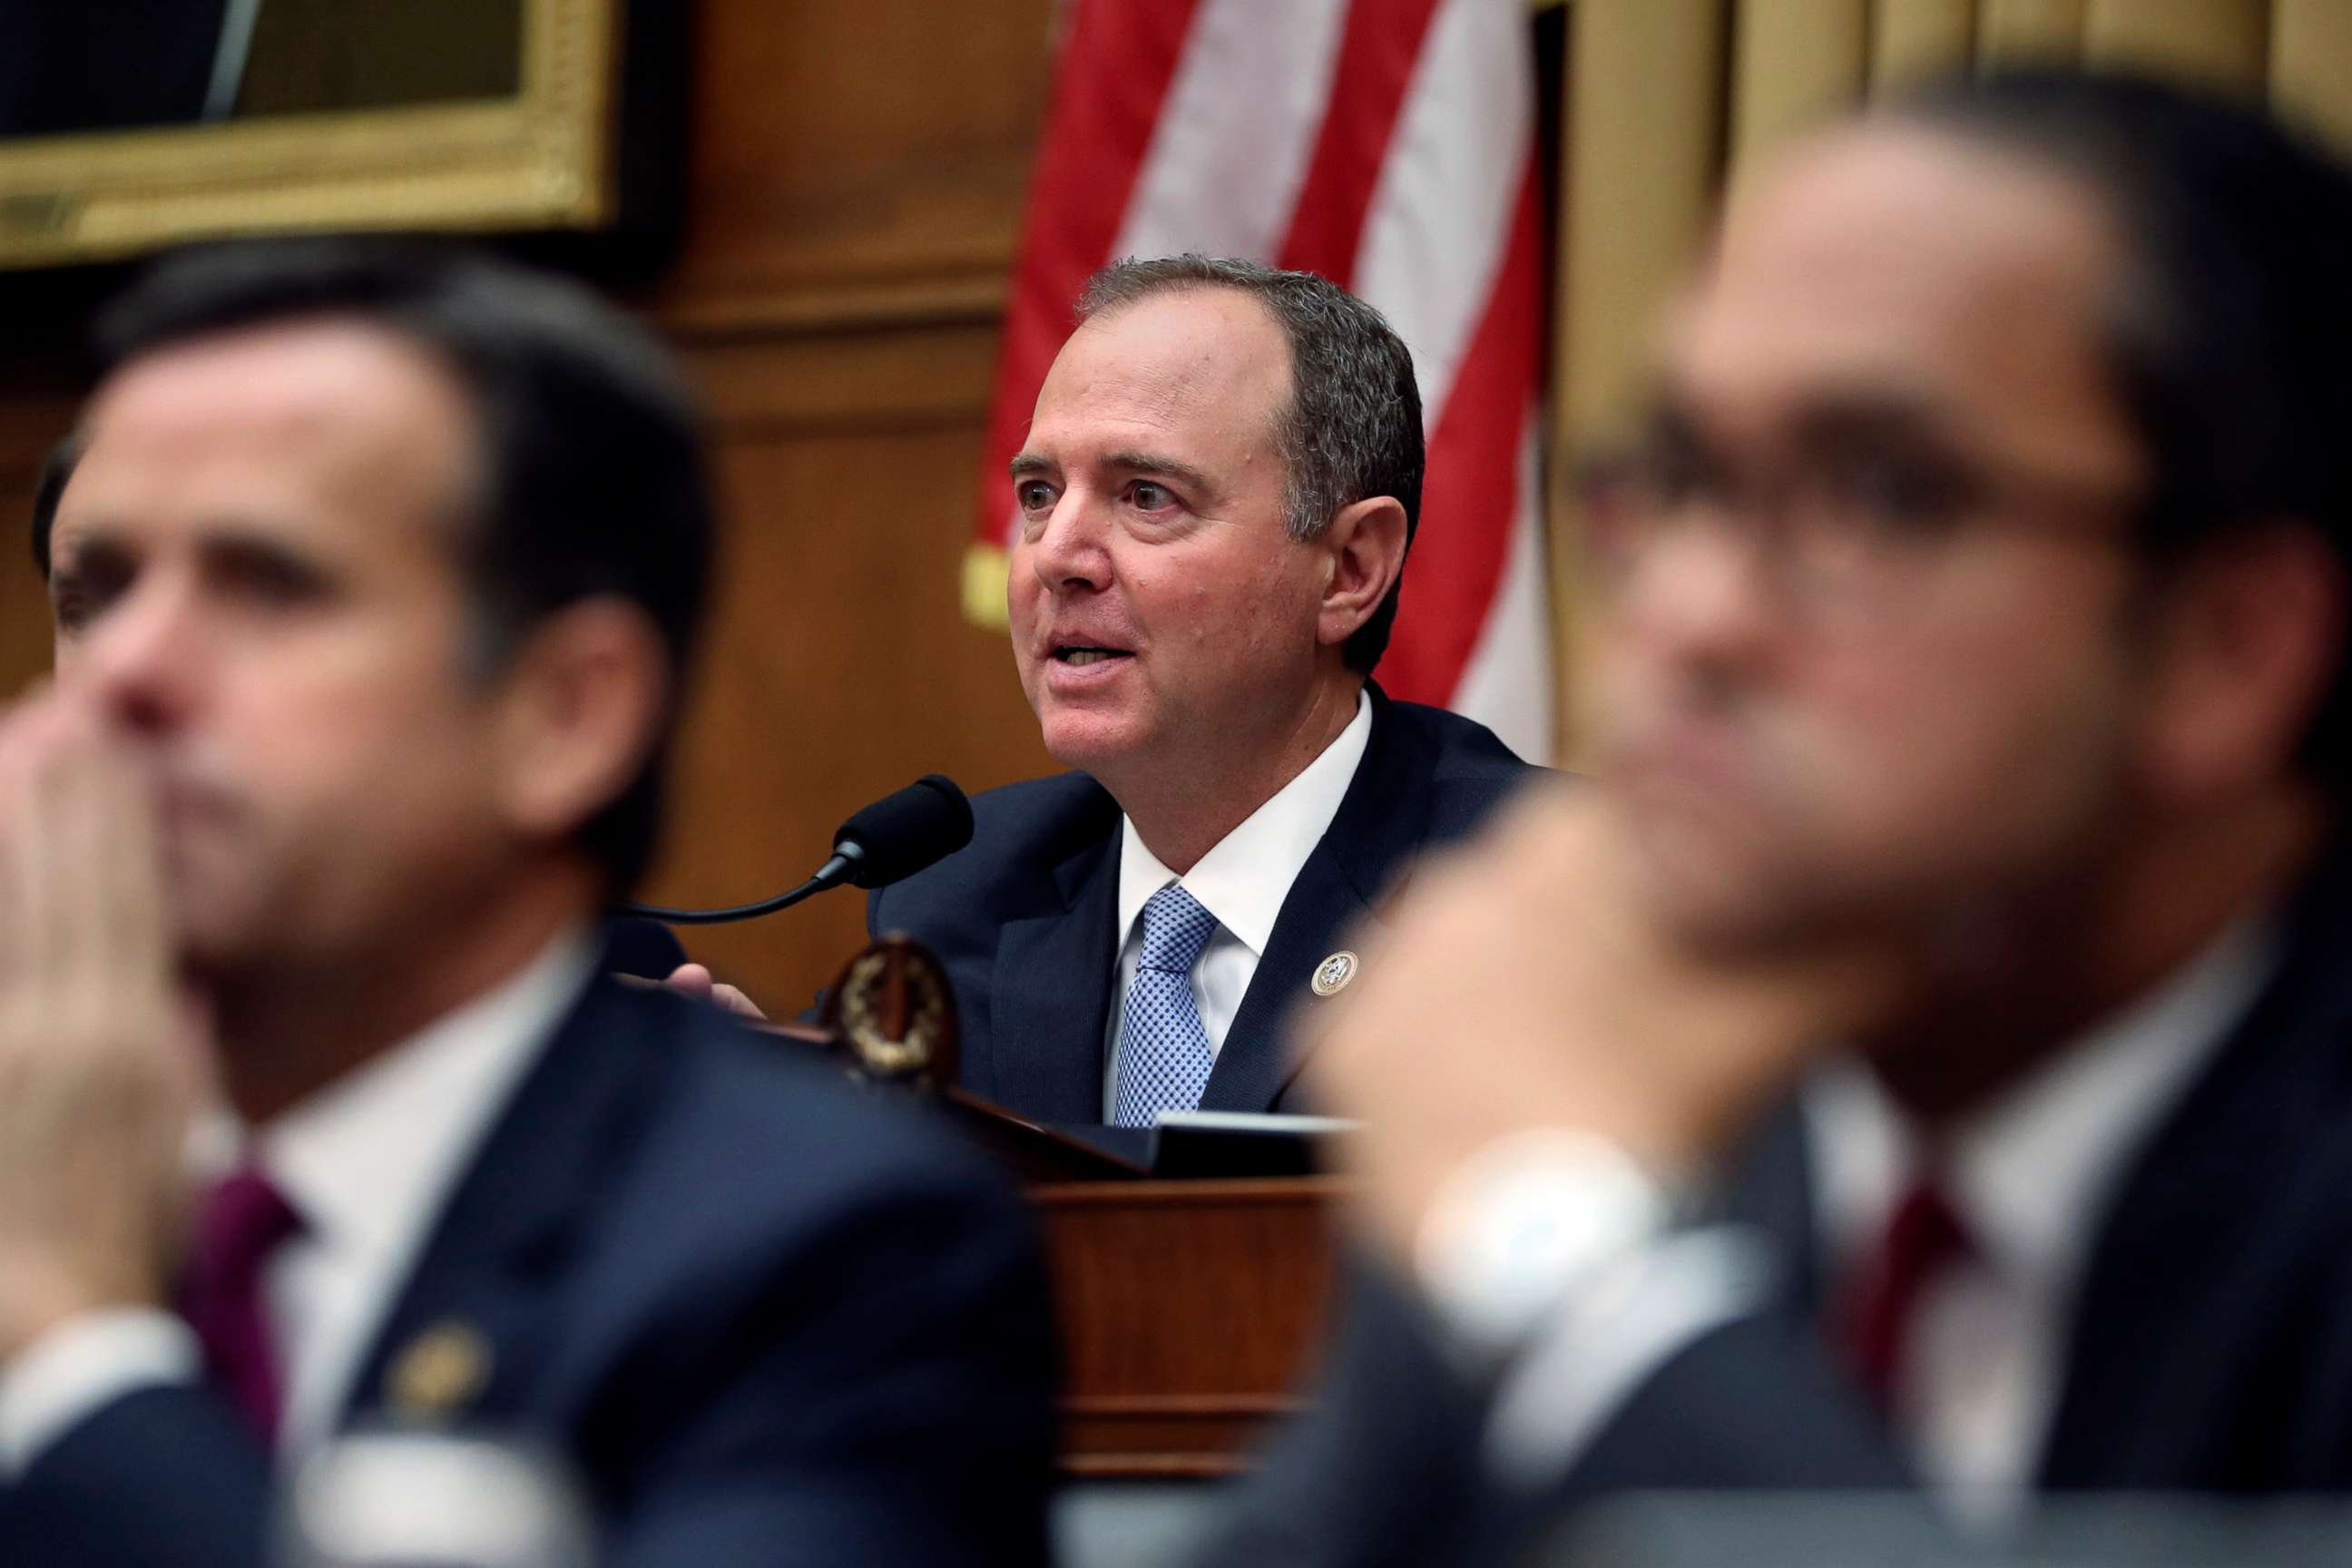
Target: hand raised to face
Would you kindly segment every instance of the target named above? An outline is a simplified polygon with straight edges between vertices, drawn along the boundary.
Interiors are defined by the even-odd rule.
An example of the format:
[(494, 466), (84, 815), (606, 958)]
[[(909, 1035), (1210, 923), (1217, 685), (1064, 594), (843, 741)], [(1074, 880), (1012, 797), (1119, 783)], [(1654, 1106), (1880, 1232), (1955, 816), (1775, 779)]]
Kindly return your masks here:
[(186, 1131), (210, 1067), (205, 1032), (175, 983), (155, 800), (135, 754), (70, 693), (41, 692), (0, 715), (0, 911), (8, 935), (0, 944), (0, 1361), (73, 1314), (105, 1306), (153, 1304), (162, 1299), (181, 1211), (182, 1157)]
[(1445, 1180), (1479, 1151), (1519, 1132), (1553, 1127), (1600, 1135), (1663, 1175), (1680, 1173), (1714, 1156), (1813, 1056), (1886, 1009), (1906, 981), (1906, 953), (1855, 935), (1747, 951), (1706, 950), (1676, 937), (1645, 894), (1642, 852), (1601, 786), (1567, 785), (1533, 790), (1473, 847), (1420, 869), (1350, 985), (1304, 1018), (1309, 1080), (1322, 1106), (1366, 1124), (1349, 1145), (1363, 1187), (1362, 1215), (1378, 1244), (1410, 1259)]

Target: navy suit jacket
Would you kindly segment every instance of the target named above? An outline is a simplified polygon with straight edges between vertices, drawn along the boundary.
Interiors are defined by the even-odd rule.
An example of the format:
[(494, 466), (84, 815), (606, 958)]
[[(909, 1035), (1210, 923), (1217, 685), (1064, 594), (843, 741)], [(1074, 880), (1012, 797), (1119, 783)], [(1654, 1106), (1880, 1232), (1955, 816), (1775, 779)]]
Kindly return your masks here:
[[(2254, 1494), (2352, 1489), (2352, 855), (2321, 871), (2296, 903), (2283, 967), (2207, 1069), (2131, 1161), (2093, 1234), (2051, 1423), (2033, 1474), (2043, 1489)], [(1763, 1125), (1722, 1200), (1771, 1244), (1786, 1287), (1773, 1309), (1710, 1331), (1673, 1356), (1628, 1398), (1549, 1495), (1506, 1500), (1486, 1481), (1477, 1461), (1487, 1394), (1458, 1376), (1415, 1300), (1371, 1269), (1356, 1279), (1323, 1406), (1284, 1436), (1214, 1563), (1276, 1562), (1329, 1568), (1481, 1560), (1563, 1521), (1589, 1499), (1632, 1490), (1899, 1488), (1912, 1484), (1905, 1460), (1827, 1352), (1811, 1179), (1801, 1125), (1791, 1108)]]
[[(1096, 1124), (1103, 1120), (1105, 1047), (1114, 982), (1121, 810), (1108, 792), (1085, 773), (1072, 773), (989, 791), (974, 798), (975, 833), (969, 847), (868, 900), (869, 931), (908, 932), (944, 962), (959, 1005), (963, 1088), (1040, 1121)], [(1294, 882), (1203, 1092), (1203, 1108), (1255, 1112), (1282, 1108), (1298, 1065), (1285, 1049), (1279, 1026), (1286, 1010), (1349, 929), (1377, 924), (1379, 905), (1418, 850), (1467, 835), (1532, 769), (1485, 727), (1444, 710), (1390, 700), (1374, 685), (1368, 750), (1333, 821)]]
[[(463, 1177), (358, 1372), (347, 1416), (383, 1413), (402, 1350), (440, 1325), (465, 1324), (489, 1348), (488, 1378), (457, 1419), (554, 1443), (584, 1476), (605, 1534), (604, 1568), (771, 1568), (779, 1564), (1033, 1564), (1044, 1559), (1054, 1352), (1040, 1261), (1018, 1199), (981, 1157), (919, 1109), (852, 1089), (831, 1068), (678, 996), (598, 981), (583, 995)], [(0, 1563), (96, 1568), (259, 1568), (272, 1503), (272, 1460), (219, 1395), (205, 1387), (155, 1387), (118, 1398), (52, 1443), (0, 1504)]]

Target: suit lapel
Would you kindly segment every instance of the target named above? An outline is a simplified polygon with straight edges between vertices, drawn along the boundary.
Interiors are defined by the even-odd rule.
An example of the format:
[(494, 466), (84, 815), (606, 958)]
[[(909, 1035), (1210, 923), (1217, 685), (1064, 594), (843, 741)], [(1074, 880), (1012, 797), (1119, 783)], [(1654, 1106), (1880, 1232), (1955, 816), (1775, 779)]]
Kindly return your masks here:
[[(2116, 1201), (2095, 1225), (2059, 1368), (2056, 1405), (2037, 1465), (2037, 1484), (2049, 1489), (2226, 1487), (2237, 1464), (2250, 1476), (2280, 1470), (2251, 1449), (2288, 1440), (2283, 1412), (2307, 1374), (2302, 1341), (2277, 1333), (2279, 1299), (2305, 1239), (2340, 1223), (2341, 1193), (2352, 1185), (2351, 1156), (2330, 1144), (2326, 1120), (2339, 1115), (2334, 1099), (2310, 1091), (2336, 1074), (2342, 1039), (2352, 1031), (2352, 990), (2329, 961), (2352, 935), (2339, 926), (2332, 940), (2311, 928), (2209, 1068), (2120, 1173)], [(1800, 1097), (1764, 1123), (1730, 1169), (1718, 1213), (1766, 1233), (1786, 1273), (1782, 1303), (1819, 1329), (1830, 1300), (1817, 1237), (1812, 1163)]]
[[(2320, 1061), (2352, 1026), (2352, 996), (2341, 982), (2318, 981), (2331, 1009), (2294, 1021), (2294, 997), (2310, 1000), (2313, 987), (2285, 970), (2123, 1174), (2117, 1202), (2096, 1226), (2058, 1373), (2057, 1405), (2040, 1456), (2036, 1484), (2052, 1489), (2212, 1487), (2226, 1479), (2216, 1468), (2245, 1429), (2231, 1415), (2262, 1404), (2252, 1369), (2276, 1344), (2266, 1315), (2247, 1304), (2269, 1302), (2269, 1241), (2307, 1233), (2286, 1194), (2280, 1151), (2311, 1148), (2315, 1135), (2297, 1121), (2320, 1114), (2300, 1090), (2331, 1069)], [(1765, 1122), (1731, 1166), (1716, 1213), (1764, 1233), (1784, 1273), (1780, 1304), (1827, 1342), (1831, 1291), (1819, 1246), (1815, 1182), (1801, 1095)], [(2327, 1195), (2343, 1190), (2345, 1171), (2334, 1170), (2335, 1180), (2305, 1183)]]
[(1328, 836), (1292, 889), (1241, 1005), (1229, 1028), (1202, 1097), (1203, 1110), (1268, 1111), (1302, 1066), (1285, 1024), (1294, 1012), (1317, 1001), (1307, 986), (1316, 967), (1344, 941), (1355, 942), (1354, 931), (1378, 927), (1375, 911), (1334, 858), (1326, 856), (1330, 841)]
[[(2313, 1237), (2339, 1227), (2348, 1158), (2339, 1129), (2342, 1042), (2352, 1030), (2352, 997), (2339, 957), (2351, 935), (2341, 904), (2347, 883), (2339, 865), (2315, 880), (2277, 974), (2205, 1072), (2128, 1165), (2086, 1262), (2064, 1365), (2067, 1369), (2042, 1458), (2042, 1479), (2049, 1487), (2224, 1485), (2238, 1464), (2258, 1474), (2269, 1464), (2252, 1450), (2291, 1438), (2281, 1416), (2310, 1378), (2304, 1342), (2281, 1331)], [(2162, 1380), (2147, 1375), (2158, 1365), (2175, 1370)]]
[(345, 1394), (343, 1419), (380, 1412), (412, 1420), (450, 1419), (526, 1409), (547, 1342), (547, 1294), (562, 1279), (578, 1221), (595, 1211), (597, 1178), (616, 1169), (615, 1148), (645, 1123), (662, 1058), (643, 1044), (675, 1030), (675, 1020), (661, 1016), (670, 998), (626, 993), (599, 979), (558, 1028), (446, 1202)]
[(991, 985), (990, 1046), (997, 1099), (1026, 1114), (1048, 1122), (1097, 1123), (1103, 1120), (1104, 1046), (1115, 962), (1118, 838), (1115, 829), (1075, 852), (1053, 870), (1059, 908), (1035, 917), (1007, 921), (1002, 929)]
[(1373, 724), (1366, 752), (1334, 819), (1290, 888), (1255, 975), (1221, 1047), (1201, 1103), (1204, 1109), (1256, 1112), (1270, 1110), (1303, 1065), (1283, 1025), (1294, 1003), (1312, 1004), (1307, 985), (1317, 965), (1343, 943), (1349, 930), (1376, 923), (1376, 902), (1389, 894), (1391, 879), (1425, 837), (1434, 752), (1397, 719), (1388, 700), (1376, 685), (1370, 687)]

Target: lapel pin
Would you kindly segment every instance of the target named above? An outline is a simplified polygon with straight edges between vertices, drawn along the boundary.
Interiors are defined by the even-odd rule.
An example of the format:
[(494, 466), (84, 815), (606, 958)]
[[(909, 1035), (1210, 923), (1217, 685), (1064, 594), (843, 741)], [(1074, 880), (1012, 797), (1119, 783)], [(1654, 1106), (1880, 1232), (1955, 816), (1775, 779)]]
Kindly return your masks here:
[(428, 1420), (446, 1417), (462, 1410), (478, 1396), (488, 1383), (493, 1356), (488, 1342), (477, 1329), (457, 1320), (446, 1320), (423, 1330), (404, 1346), (391, 1364), (385, 1382), (387, 1405), (396, 1415)]
[(1357, 954), (1351, 951), (1342, 950), (1329, 955), (1318, 965), (1311, 978), (1311, 990), (1318, 996), (1328, 997), (1336, 994), (1350, 983), (1359, 967), (1360, 961)]

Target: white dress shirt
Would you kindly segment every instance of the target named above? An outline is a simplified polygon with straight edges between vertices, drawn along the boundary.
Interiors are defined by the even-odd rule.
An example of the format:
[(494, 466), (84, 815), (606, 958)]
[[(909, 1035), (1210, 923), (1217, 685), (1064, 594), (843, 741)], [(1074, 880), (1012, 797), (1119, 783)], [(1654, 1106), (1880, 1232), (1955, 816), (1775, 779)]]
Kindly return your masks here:
[(1179, 878), (1145, 847), (1132, 822), (1123, 816), (1116, 929), (1120, 934), (1105, 1046), (1104, 1118), (1114, 1121), (1124, 999), (1134, 976), (1140, 949), (1140, 912), (1150, 897), (1171, 882), (1179, 882), (1218, 922), (1191, 973), (1193, 994), (1213, 1054), (1221, 1048), (1268, 942), (1289, 889), (1338, 814), (1369, 745), (1371, 723), (1370, 698), (1360, 691), (1354, 718), (1318, 756)]
[[(2276, 966), (2276, 944), (2266, 922), (2250, 918), (2234, 925), (2179, 973), (1946, 1136), (1939, 1166), (1948, 1197), (1979, 1248), (1979, 1258), (1948, 1270), (1927, 1291), (1896, 1384), (1897, 1416), (1920, 1472), (1961, 1518), (1998, 1522), (2029, 1492), (2056, 1397), (2084, 1254), (2129, 1162), (2223, 1043)], [(1614, 1410), (1656, 1369), (1706, 1331), (1759, 1307), (1770, 1293), (1769, 1268), (1754, 1238), (1727, 1227), (1669, 1231), (1661, 1203), (1628, 1195), (1622, 1176), (1600, 1181), (1538, 1132), (1499, 1143), (1443, 1196), (1454, 1237), (1417, 1259), (1423, 1289), (1459, 1352), (1493, 1338), (1486, 1312), (1463, 1302), (1512, 1302), (1524, 1323), (1486, 1432), (1486, 1464), (1498, 1483), (1536, 1489), (1570, 1468)], [(1919, 1158), (1915, 1139), (1866, 1070), (1845, 1065), (1816, 1076), (1802, 1093), (1825, 1278), (1835, 1282), (1863, 1247), (1875, 1245)], [(1595, 1209), (1570, 1232), (1603, 1238), (1580, 1251), (1525, 1242), (1560, 1232), (1559, 1212)], [(1518, 1306), (1547, 1284), (1555, 1282), (1540, 1314)], [(1646, 1234), (1635, 1234), (1621, 1215), (1645, 1216)]]
[[(2084, 1261), (2128, 1164), (2218, 1050), (2274, 968), (2276, 946), (2261, 921), (2243, 921), (2158, 990), (2093, 1032), (1940, 1141), (1933, 1163), (1939, 1187), (1968, 1235), (1971, 1250), (1932, 1278), (1920, 1300), (1893, 1392), (1894, 1415), (1917, 1468), (1959, 1516), (1995, 1522), (2011, 1515), (2030, 1492), (2059, 1393)], [(1923, 1142), (1870, 1074), (1850, 1063), (1816, 1076), (1802, 1098), (1823, 1277), (1833, 1291), (1885, 1235), (1894, 1205), (1929, 1163)]]
[[(249, 1152), (302, 1219), (304, 1229), (278, 1250), (264, 1274), (265, 1300), (286, 1390), (280, 1447), (291, 1453), (327, 1436), (350, 1391), (349, 1383), (460, 1176), (594, 968), (594, 944), (584, 931), (562, 937), (514, 976), (283, 1114), (249, 1138), (224, 1121), (200, 1129), (191, 1161), (200, 1176), (223, 1174)], [(196, 1381), (202, 1355), (187, 1325), (162, 1309), (113, 1309), (57, 1326), (0, 1370), (0, 1476), (19, 1472), (46, 1445), (118, 1396), (151, 1384)]]

